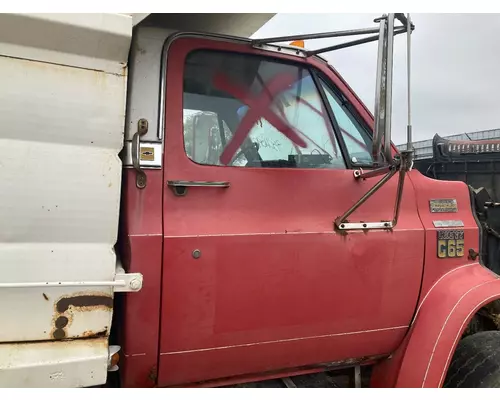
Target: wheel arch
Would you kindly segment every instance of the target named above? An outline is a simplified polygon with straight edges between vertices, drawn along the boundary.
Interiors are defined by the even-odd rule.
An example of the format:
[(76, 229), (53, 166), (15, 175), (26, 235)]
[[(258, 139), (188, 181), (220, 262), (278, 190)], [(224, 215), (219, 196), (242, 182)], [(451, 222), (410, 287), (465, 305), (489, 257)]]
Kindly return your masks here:
[(404, 340), (397, 350), (387, 359), (375, 366), (372, 377), (372, 387), (442, 387), (452, 357), (459, 341), (473, 317), (481, 308), (500, 298), (500, 281), (499, 277), (478, 263), (473, 263), (461, 266), (444, 275), (433, 285), (420, 302), (415, 316), (408, 332)]

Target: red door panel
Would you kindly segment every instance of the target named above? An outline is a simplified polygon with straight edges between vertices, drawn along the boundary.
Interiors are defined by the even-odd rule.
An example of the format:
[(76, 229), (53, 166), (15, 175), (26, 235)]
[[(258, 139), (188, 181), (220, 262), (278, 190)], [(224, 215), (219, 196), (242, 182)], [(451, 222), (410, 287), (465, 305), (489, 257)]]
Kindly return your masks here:
[[(183, 128), (183, 72), (186, 55), (196, 48), (210, 48), (263, 54), (245, 45), (187, 38), (176, 40), (169, 49), (166, 85), (166, 129), (164, 181), (228, 181), (231, 187), (190, 187), (185, 196), (178, 196), (165, 184), (164, 203), (164, 237), (160, 349), (158, 384), (164, 386), (340, 361), (348, 359), (389, 353), (400, 343), (415, 309), (422, 274), (424, 247), (424, 233), (417, 212), (413, 188), (407, 180), (398, 225), (392, 232), (381, 231), (338, 233), (333, 230), (333, 220), (353, 205), (376, 181), (355, 181), (352, 170), (342, 169), (259, 168), (201, 165), (189, 159), (184, 149)], [(353, 221), (378, 221), (392, 218), (397, 181), (396, 176), (349, 218)], [(311, 60), (315, 68), (320, 70), (339, 87), (346, 90), (338, 78), (322, 62)], [(346, 98), (355, 99), (347, 91)]]

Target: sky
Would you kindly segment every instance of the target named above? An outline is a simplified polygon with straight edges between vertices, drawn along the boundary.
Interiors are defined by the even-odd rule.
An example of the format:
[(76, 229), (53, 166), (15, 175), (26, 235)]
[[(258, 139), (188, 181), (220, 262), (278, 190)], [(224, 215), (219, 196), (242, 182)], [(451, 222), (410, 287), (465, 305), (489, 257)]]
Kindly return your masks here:
[[(437, 133), (443, 136), (460, 133), (500, 128), (500, 14), (411, 14), (416, 29), (412, 35), (411, 89), (413, 137), (414, 141), (432, 138)], [(372, 27), (376, 26), (372, 20), (382, 14), (278, 14), (251, 37), (256, 38)], [(358, 46), (322, 54), (334, 66), (368, 107), (374, 111), (377, 42), (372, 42)], [(406, 143), (407, 108), (406, 61), (406, 35), (395, 36), (394, 44), (395, 52), (394, 65), (392, 139), (395, 144)], [(305, 42), (306, 48), (313, 49), (342, 42), (347, 38), (309, 40)]]

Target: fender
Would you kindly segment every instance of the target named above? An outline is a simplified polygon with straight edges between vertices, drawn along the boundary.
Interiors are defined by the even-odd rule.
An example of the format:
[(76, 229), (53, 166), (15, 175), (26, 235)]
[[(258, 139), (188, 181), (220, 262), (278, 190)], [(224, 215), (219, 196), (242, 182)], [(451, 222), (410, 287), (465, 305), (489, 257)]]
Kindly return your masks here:
[(420, 387), (433, 388), (442, 387), (450, 361), (463, 332), (474, 315), (481, 307), (494, 300), (500, 298), (500, 277), (478, 263), (471, 263), (454, 268), (439, 278), (432, 286), (419, 304), (414, 318), (407, 334), (399, 348), (387, 359), (375, 366), (371, 380), (371, 387), (398, 387), (413, 388)]

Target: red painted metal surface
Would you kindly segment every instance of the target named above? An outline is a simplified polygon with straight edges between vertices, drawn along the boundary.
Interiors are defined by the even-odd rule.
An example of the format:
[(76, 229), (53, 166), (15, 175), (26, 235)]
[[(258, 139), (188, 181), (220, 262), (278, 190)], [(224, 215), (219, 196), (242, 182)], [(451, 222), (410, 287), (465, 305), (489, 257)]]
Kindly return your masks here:
[[(194, 164), (185, 154), (182, 131), (182, 80), (185, 56), (193, 49), (207, 48), (263, 54), (247, 46), (208, 40), (179, 39), (170, 47), (167, 77), (165, 180), (230, 181), (229, 189), (199, 187), (190, 189), (185, 197), (176, 197), (170, 189), (165, 189), (163, 206), (164, 220), (163, 232), (164, 236), (160, 353), (158, 382), (160, 386), (188, 384), (199, 381), (291, 368), (364, 356), (390, 353), (400, 344), (415, 310), (422, 276), (424, 247), (424, 232), (418, 213), (412, 183), (405, 185), (400, 219), (394, 231), (336, 233), (333, 229), (333, 220), (355, 202), (373, 185), (374, 181), (355, 181), (351, 170), (329, 170), (220, 167)], [(373, 221), (391, 219), (397, 183), (395, 177), (352, 216), (353, 220)], [(311, 60), (313, 66), (321, 71), (354, 102), (355, 97), (335, 74), (322, 63)], [(360, 114), (372, 126), (372, 118), (362, 104), (354, 103)], [(201, 257), (193, 258), (193, 250), (200, 250)]]
[[(434, 282), (447, 272), (452, 269), (467, 262), (468, 250), (473, 248), (477, 253), (479, 250), (479, 228), (473, 216), (470, 194), (466, 184), (459, 181), (443, 181), (431, 179), (426, 177), (416, 170), (411, 172), (410, 178), (415, 188), (416, 198), (420, 217), (425, 229), (426, 241), (425, 269), (424, 278), (422, 284), (422, 294), (425, 295)], [(437, 230), (433, 224), (433, 220), (459, 220), (463, 222), (464, 237), (465, 251), (465, 258), (451, 258), (437, 259)], [(429, 199), (456, 199), (458, 209), (458, 213), (431, 213)]]
[[(425, 269), (418, 309), (409, 334), (391, 359), (383, 362), (375, 368), (373, 376), (373, 385), (381, 387), (440, 387), (444, 380), (449, 362), (458, 341), (473, 313), (486, 303), (500, 296), (500, 281), (487, 269), (467, 259), (468, 249), (478, 251), (479, 241), (478, 227), (471, 212), (471, 201), (467, 186), (461, 182), (438, 181), (425, 177), (416, 170), (409, 176), (415, 188), (419, 214), (426, 231)], [(436, 229), (433, 224), (433, 220), (460, 220), (464, 222), (465, 248), (465, 257), (438, 259)], [(429, 207), (429, 199), (440, 199), (453, 198), (457, 200), (458, 213), (431, 213)]]
[(129, 272), (139, 272), (143, 274), (144, 281), (142, 290), (136, 293), (124, 294), (124, 308), (125, 313), (119, 332), (122, 339), (120, 343), (123, 347), (123, 355), (120, 366), (122, 386), (127, 387), (153, 387), (156, 383), (159, 335), (161, 275), (163, 237), (162, 232), (162, 198), (163, 188), (162, 171), (146, 170), (148, 185), (143, 189), (138, 189), (135, 184), (136, 172), (132, 169), (124, 169), (123, 202), (121, 209), (122, 216), (121, 237), (122, 249), (121, 253), (123, 260), (124, 268)]
[(500, 298), (500, 280), (492, 272), (476, 263), (472, 263), (455, 268), (441, 278), (429, 291), (424, 298), (408, 336), (403, 344), (395, 353), (392, 358), (383, 362), (375, 367), (372, 379), (372, 385), (376, 387), (441, 387), (443, 382), (456, 345), (471, 318), (478, 309), (489, 302)]

